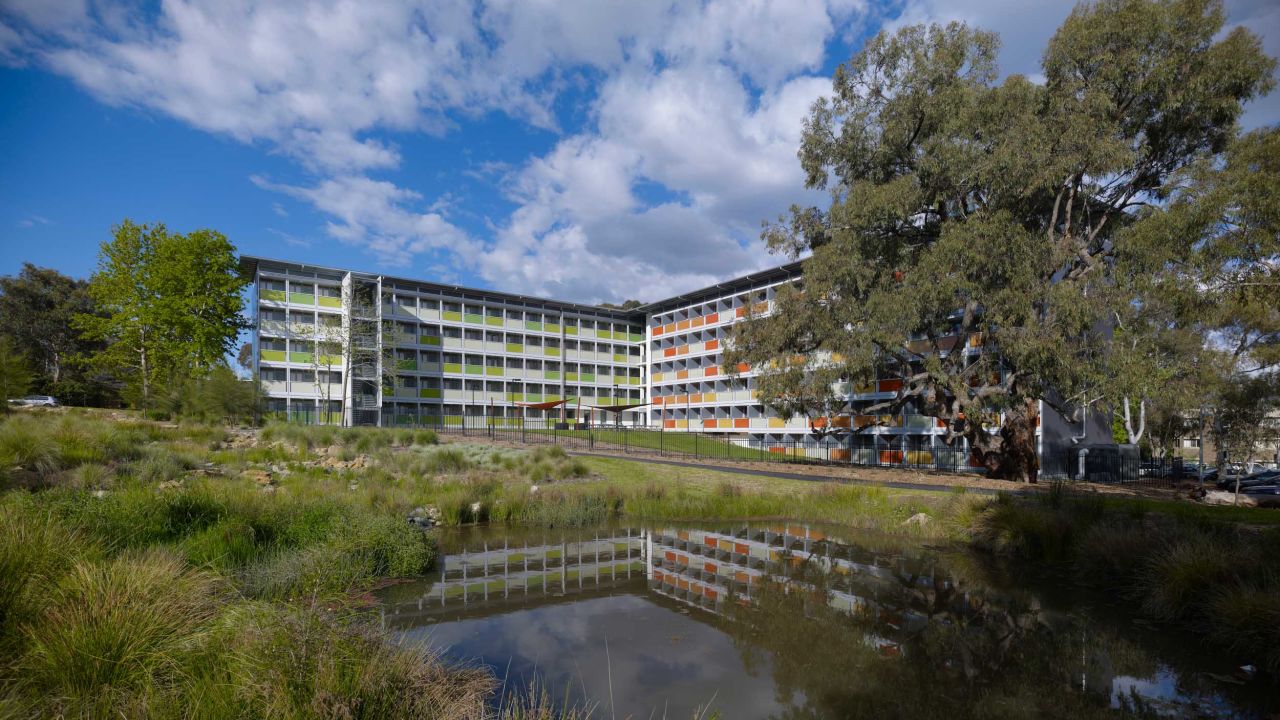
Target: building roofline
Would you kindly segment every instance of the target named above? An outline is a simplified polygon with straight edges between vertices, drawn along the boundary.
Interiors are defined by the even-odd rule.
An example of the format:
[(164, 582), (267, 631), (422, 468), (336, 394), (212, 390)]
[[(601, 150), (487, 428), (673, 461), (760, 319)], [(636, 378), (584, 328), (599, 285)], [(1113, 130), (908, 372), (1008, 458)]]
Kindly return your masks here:
[(378, 277), (395, 282), (401, 282), (425, 286), (455, 294), (467, 293), (492, 296), (496, 299), (513, 300), (528, 304), (544, 305), (553, 308), (608, 316), (625, 322), (643, 322), (643, 316), (637, 309), (623, 310), (595, 305), (520, 294), (490, 289), (472, 287), (413, 278), (310, 263), (248, 255), (241, 255), (239, 261), (242, 271), (247, 275), (254, 275), (260, 263), (275, 264), (296, 268)]
[(704, 299), (712, 299), (724, 294), (738, 291), (757, 284), (783, 280), (801, 275), (804, 260), (798, 260), (783, 265), (758, 271), (687, 292), (677, 296), (656, 301), (638, 307), (634, 310), (646, 315), (659, 313), (677, 307), (698, 302)]
[(240, 255), (239, 262), (242, 272), (250, 276), (255, 275), (260, 262), (296, 268), (379, 277), (390, 280), (426, 286), (453, 293), (471, 293), (570, 310), (607, 316), (629, 322), (644, 322), (648, 315), (659, 313), (678, 306), (698, 302), (701, 298), (709, 299), (760, 283), (786, 279), (800, 275), (803, 260), (759, 271), (626, 310), (487, 289), (438, 282), (296, 261), (250, 255)]

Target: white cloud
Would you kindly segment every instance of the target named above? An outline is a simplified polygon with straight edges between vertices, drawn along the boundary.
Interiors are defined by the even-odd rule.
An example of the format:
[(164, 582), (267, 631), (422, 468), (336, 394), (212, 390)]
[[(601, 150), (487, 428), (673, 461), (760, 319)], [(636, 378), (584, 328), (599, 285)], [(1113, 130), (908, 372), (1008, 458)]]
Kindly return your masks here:
[(37, 215), (33, 215), (20, 220), (16, 224), (17, 228), (28, 229), (40, 225), (48, 225), (52, 223), (52, 221), (42, 216)]
[[(831, 39), (855, 37), (887, 12), (858, 0), (488, 0), (277, 0), (164, 0), (153, 15), (106, 0), (0, 0), (0, 61), (32, 62), (69, 77), (103, 101), (163, 113), (200, 129), (256, 144), (294, 159), (310, 179), (286, 184), (255, 178), (260, 187), (307, 202), (329, 218), (324, 231), (334, 239), (369, 251), (385, 264), (405, 266), (421, 255), (438, 272), (441, 253), (453, 256), (451, 272), (467, 269), (499, 287), (590, 300), (657, 297), (775, 263), (758, 242), (760, 221), (775, 217), (793, 202), (821, 203), (822, 197), (806, 191), (795, 155), (802, 119), (813, 99), (830, 88), (821, 75)], [(438, 175), (440, 168), (403, 166), (431, 160), (406, 154), (386, 133), (446, 136), (458, 126), (489, 113), (502, 113), (527, 125), (563, 133), (547, 153), (515, 163), (485, 161), (452, 170), (486, 185), (495, 184), (515, 209), (504, 216), (483, 218), (490, 235), (475, 238), (450, 219), (470, 213), (471, 199), (453, 192), (430, 198), (376, 176), (397, 168), (406, 176)], [(1001, 32), (1001, 70), (1037, 75), (1041, 50), (1074, 3), (1003, 0), (907, 0), (887, 26), (957, 19)], [(1277, 25), (1277, 7), (1265, 0), (1230, 0), (1230, 20), (1260, 31)], [(1252, 107), (1245, 123), (1276, 122), (1276, 95)], [(558, 101), (573, 96), (574, 127), (561, 129)], [(1280, 33), (1272, 32), (1265, 45), (1275, 55)]]
[(480, 251), (477, 243), (464, 232), (450, 223), (438, 211), (416, 212), (410, 208), (423, 198), (417, 193), (390, 183), (359, 175), (340, 175), (325, 179), (311, 187), (276, 183), (257, 176), (251, 179), (260, 187), (306, 201), (333, 218), (326, 225), (326, 232), (334, 238), (346, 243), (370, 249), (387, 265), (407, 266), (414, 256), (432, 250), (444, 250), (466, 257), (473, 257)]

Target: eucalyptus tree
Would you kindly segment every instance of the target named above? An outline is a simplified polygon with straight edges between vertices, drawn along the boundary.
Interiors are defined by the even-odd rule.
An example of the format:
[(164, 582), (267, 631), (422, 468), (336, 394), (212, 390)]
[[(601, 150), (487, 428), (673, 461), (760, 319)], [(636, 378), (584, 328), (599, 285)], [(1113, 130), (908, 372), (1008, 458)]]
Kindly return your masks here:
[(1236, 137), (1243, 103), (1272, 88), (1273, 61), (1262, 53), (1258, 37), (1242, 27), (1225, 33), (1222, 5), (1211, 0), (1106, 0), (1078, 6), (1052, 37), (1042, 57), (1042, 81), (1013, 74), (999, 81), (996, 35), (959, 24), (908, 27), (875, 38), (835, 72), (832, 95), (816, 100), (805, 120), (799, 154), (808, 187), (828, 190), (828, 207), (797, 207), (763, 233), (772, 250), (806, 258), (802, 285), (778, 292), (777, 312), (742, 324), (727, 359), (760, 367), (761, 398), (785, 414), (822, 412), (834, 403), (833, 382), (869, 380), (882, 370), (902, 378), (901, 389), (869, 412), (914, 411), (941, 419), (949, 443), (966, 438), (976, 459), (993, 475), (1033, 481), (1039, 468), (1035, 447), (1038, 399), (1070, 411), (1102, 397), (1115, 310), (1133, 297), (1117, 267), (1118, 253), (1157, 256), (1196, 239), (1140, 229), (1158, 226), (1173, 182), (1193, 168), (1214, 165)]
[(156, 386), (177, 379), (206, 375), (214, 368), (225, 364), (225, 356), (234, 348), (238, 333), (248, 325), (242, 314), (241, 291), (247, 283), (238, 270), (234, 247), (222, 234), (211, 230), (198, 230), (188, 234), (170, 233), (163, 224), (139, 225), (127, 220), (112, 229), (112, 239), (101, 243), (97, 267), (86, 288), (98, 312), (78, 315), (75, 322), (87, 338), (105, 343), (105, 348), (93, 358), (96, 364), (113, 371), (126, 380), (144, 408), (151, 405)]

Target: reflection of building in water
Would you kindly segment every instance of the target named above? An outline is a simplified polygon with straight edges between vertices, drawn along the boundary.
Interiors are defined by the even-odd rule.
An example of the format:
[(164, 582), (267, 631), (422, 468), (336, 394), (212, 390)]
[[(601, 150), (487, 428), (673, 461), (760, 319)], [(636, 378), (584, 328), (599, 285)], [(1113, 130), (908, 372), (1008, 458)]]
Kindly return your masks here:
[(384, 604), (384, 621), (399, 627), (427, 617), (476, 615), (515, 603), (525, 605), (561, 601), (567, 597), (622, 589), (636, 581), (646, 581), (650, 590), (660, 596), (722, 614), (727, 600), (749, 605), (765, 585), (788, 591), (814, 591), (811, 572), (823, 573), (826, 603), (844, 612), (869, 611), (892, 630), (923, 625), (924, 616), (909, 609), (903, 591), (930, 586), (935, 581), (931, 568), (901, 556), (833, 542), (824, 532), (802, 525), (778, 525), (715, 530), (669, 528), (651, 531), (629, 529), (583, 539), (473, 547), (441, 557), (438, 579), (390, 589)]
[[(825, 603), (845, 613), (864, 612), (888, 630), (915, 630), (926, 625), (927, 617), (909, 608), (905, 591), (934, 585), (933, 571), (897, 554), (882, 555), (860, 547), (835, 543), (822, 531), (801, 525), (782, 524), (764, 527), (746, 527), (726, 532), (671, 528), (649, 532), (649, 586), (654, 592), (687, 604), (722, 614), (728, 601), (749, 606), (766, 587), (786, 592), (817, 590), (811, 575), (807, 580), (801, 569), (822, 574)], [(900, 644), (874, 635), (867, 640), (888, 655), (900, 652)]]
[(441, 556), (439, 577), (422, 591), (423, 584), (407, 586), (414, 594), (408, 597), (403, 593), (391, 592), (384, 606), (384, 621), (393, 625), (402, 625), (412, 620), (449, 611), (477, 611), (514, 601), (538, 601), (541, 597), (557, 598), (613, 588), (645, 577), (645, 532), (627, 529), (611, 535), (551, 543), (487, 546)]

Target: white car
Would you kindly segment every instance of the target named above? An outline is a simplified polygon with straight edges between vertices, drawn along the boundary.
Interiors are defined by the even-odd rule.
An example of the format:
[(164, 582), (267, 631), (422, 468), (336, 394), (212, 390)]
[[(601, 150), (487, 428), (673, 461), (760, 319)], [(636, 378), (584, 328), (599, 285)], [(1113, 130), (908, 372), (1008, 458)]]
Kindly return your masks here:
[(8, 400), (12, 404), (27, 407), (57, 407), (59, 404), (55, 397), (44, 395), (30, 395), (20, 398)]

